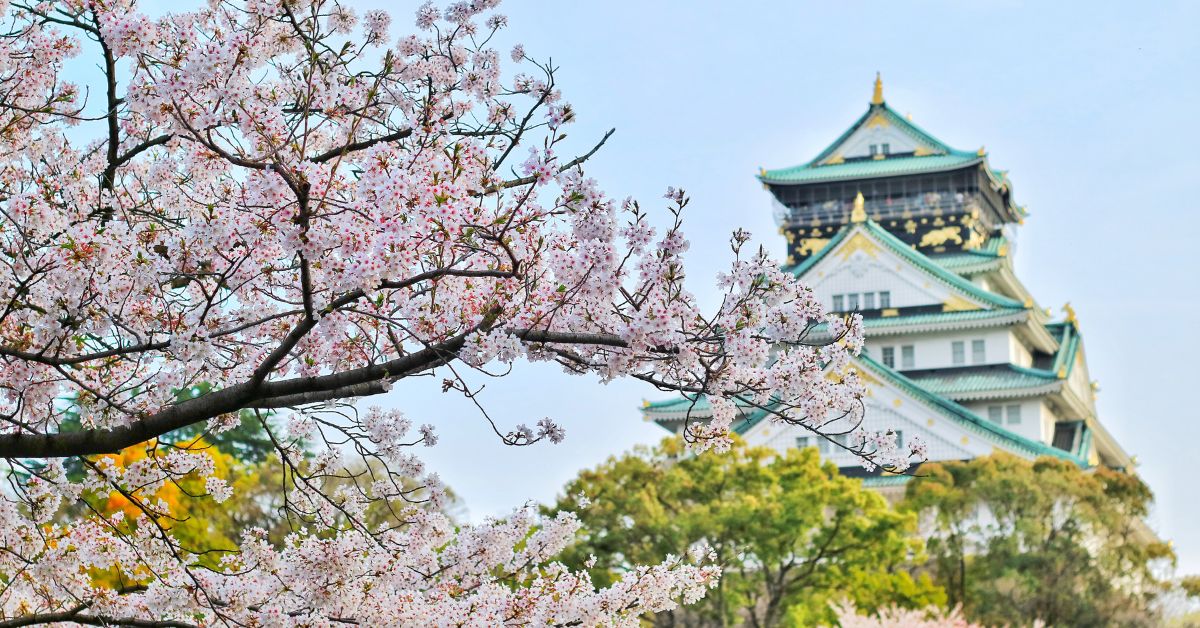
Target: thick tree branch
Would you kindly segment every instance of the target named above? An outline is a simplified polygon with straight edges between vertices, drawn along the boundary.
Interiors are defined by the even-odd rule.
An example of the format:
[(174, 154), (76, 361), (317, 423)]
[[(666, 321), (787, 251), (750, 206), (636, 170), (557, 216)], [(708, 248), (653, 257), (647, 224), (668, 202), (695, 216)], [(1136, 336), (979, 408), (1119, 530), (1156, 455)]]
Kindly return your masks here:
[(303, 377), (265, 383), (245, 382), (170, 406), (157, 413), (124, 426), (103, 430), (42, 434), (0, 434), (0, 458), (54, 458), (112, 453), (192, 424), (246, 408), (265, 408), (288, 407), (339, 398), (376, 394), (385, 392), (387, 382), (443, 365), (454, 359), (472, 333), (489, 330), (497, 313), (493, 313), (477, 325), (440, 343), (387, 362), (322, 376)]

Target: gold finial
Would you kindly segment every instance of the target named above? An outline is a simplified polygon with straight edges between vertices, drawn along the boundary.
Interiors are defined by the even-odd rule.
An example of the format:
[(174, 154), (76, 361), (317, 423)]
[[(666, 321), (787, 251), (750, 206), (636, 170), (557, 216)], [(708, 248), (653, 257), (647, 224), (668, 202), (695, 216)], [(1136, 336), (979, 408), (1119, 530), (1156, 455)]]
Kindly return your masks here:
[(884, 103), (882, 82), (880, 73), (878, 71), (876, 77), (874, 84), (873, 96), (871, 102), (872, 105), (881, 105)]
[(866, 221), (867, 217), (865, 210), (865, 200), (863, 195), (860, 191), (855, 198), (850, 218), (852, 223), (861, 223)]
[(1066, 315), (1066, 322), (1077, 324), (1076, 314), (1073, 308), (1069, 302), (1066, 302), (1062, 308)]
[(986, 155), (986, 148), (982, 145), (978, 150), (976, 155), (981, 157)]

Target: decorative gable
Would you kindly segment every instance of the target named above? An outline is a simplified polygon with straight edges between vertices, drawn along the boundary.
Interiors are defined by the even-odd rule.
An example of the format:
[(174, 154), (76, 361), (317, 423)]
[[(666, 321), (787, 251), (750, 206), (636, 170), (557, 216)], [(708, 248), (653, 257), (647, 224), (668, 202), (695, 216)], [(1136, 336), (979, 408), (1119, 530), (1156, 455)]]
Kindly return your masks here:
[(943, 148), (922, 138), (917, 134), (909, 131), (907, 123), (892, 112), (884, 105), (872, 107), (865, 118), (855, 126), (849, 135), (841, 139), (827, 150), (827, 155), (816, 165), (831, 165), (854, 159), (884, 159), (892, 155), (910, 155), (925, 156), (947, 153)]
[[(931, 261), (924, 267), (896, 250), (893, 244), (882, 239), (865, 222), (848, 227), (849, 231), (828, 246), (802, 274), (803, 281), (813, 288), (821, 302), (831, 306), (836, 295), (855, 295), (888, 293), (888, 308), (903, 308), (939, 306), (945, 311), (964, 311), (989, 309), (994, 305), (980, 298), (976, 290), (968, 291), (959, 277), (953, 283), (929, 270), (934, 265)], [(866, 304), (859, 302), (858, 308), (869, 309)], [(857, 309), (846, 304), (843, 309)], [(884, 306), (873, 299), (880, 308)]]

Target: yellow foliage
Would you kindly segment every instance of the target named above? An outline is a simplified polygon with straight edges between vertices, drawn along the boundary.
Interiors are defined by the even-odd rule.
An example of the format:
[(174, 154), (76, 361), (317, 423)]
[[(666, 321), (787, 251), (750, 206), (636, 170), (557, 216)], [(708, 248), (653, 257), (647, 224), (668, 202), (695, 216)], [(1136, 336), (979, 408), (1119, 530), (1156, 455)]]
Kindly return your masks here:
[[(210, 530), (210, 514), (219, 508), (211, 498), (195, 496), (204, 494), (206, 476), (190, 473), (165, 482), (151, 493), (137, 487), (127, 492), (112, 490), (100, 502), (91, 504), (101, 517), (108, 518), (119, 512), (123, 513), (124, 520), (120, 525), (131, 531), (138, 523), (138, 518), (143, 516), (164, 530), (170, 530), (173, 536), (190, 549), (233, 548), (234, 544), (222, 534)], [(106, 454), (92, 458), (92, 462), (123, 470), (149, 458), (162, 458), (174, 449), (181, 449), (190, 453), (208, 455), (214, 462), (214, 476), (228, 481), (235, 474), (241, 475), (244, 466), (231, 456), (220, 452), (199, 436), (179, 443), (167, 444), (152, 440), (123, 449), (117, 454)], [(110, 588), (120, 588), (131, 584), (118, 567), (105, 570), (91, 570), (93, 585)], [(168, 508), (164, 513), (160, 501)], [(151, 574), (145, 573), (142, 577), (149, 578)]]

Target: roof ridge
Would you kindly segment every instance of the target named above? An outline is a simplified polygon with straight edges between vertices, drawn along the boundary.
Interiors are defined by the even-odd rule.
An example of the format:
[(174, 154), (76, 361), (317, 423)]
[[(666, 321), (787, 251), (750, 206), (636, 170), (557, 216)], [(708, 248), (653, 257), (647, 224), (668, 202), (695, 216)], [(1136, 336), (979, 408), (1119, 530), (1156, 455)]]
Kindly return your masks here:
[(983, 158), (979, 153), (971, 151), (962, 151), (950, 146), (904, 116), (899, 115), (885, 101), (870, 104), (867, 110), (854, 121), (847, 129), (809, 161), (790, 167), (763, 171), (758, 178), (765, 180), (772, 173), (829, 167), (837, 164), (824, 164), (820, 163), (830, 158), (845, 141), (877, 115), (881, 115), (902, 132), (920, 142), (933, 146), (935, 150), (929, 155), (906, 155), (894, 157), (891, 159), (920, 158), (942, 156), (969, 157)]

